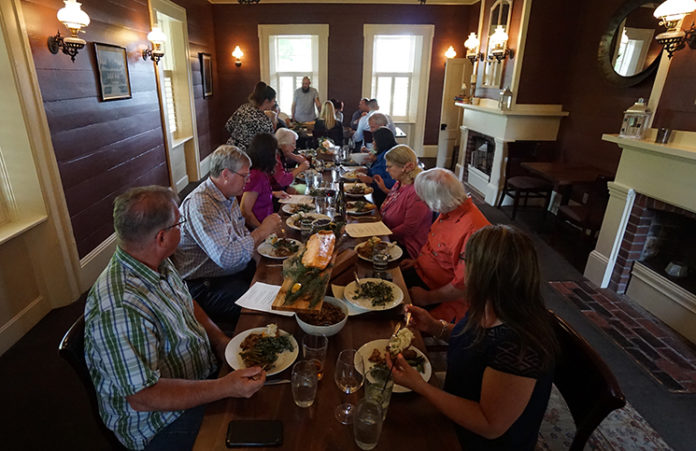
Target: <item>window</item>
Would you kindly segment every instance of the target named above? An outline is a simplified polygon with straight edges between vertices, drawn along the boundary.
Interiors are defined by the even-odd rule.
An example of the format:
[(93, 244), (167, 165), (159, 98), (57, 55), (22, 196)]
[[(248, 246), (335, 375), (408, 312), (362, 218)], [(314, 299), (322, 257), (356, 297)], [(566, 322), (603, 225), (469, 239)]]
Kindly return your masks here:
[(265, 81), (276, 90), (279, 106), (284, 113), (289, 114), (293, 98), (294, 90), (300, 86), (303, 77), (308, 76), (312, 82), (312, 87), (318, 90), (320, 99), (327, 99), (327, 79), (328, 25), (258, 25), (261, 59), (261, 79)]
[(422, 148), (425, 124), (432, 44), (434, 25), (364, 25), (364, 38), (363, 94), (377, 99), (380, 106), (380, 111), (390, 115), (395, 122), (414, 125), (409, 135), (409, 144), (418, 152)]

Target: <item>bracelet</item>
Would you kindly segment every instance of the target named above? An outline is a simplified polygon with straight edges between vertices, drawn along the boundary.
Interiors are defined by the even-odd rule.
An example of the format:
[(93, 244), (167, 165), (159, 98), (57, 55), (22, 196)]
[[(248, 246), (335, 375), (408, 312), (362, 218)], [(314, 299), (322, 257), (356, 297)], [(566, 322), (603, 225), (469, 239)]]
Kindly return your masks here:
[(438, 333), (438, 338), (445, 340), (445, 335), (447, 331), (449, 324), (445, 320), (441, 319), (439, 320), (442, 326), (442, 327), (439, 334)]

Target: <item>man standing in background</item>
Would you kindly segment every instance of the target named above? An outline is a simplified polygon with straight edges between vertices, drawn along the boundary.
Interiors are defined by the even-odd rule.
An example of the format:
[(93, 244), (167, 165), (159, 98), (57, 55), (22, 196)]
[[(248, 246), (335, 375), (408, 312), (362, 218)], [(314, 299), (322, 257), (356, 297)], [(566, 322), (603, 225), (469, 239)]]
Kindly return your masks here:
[(308, 122), (315, 121), (317, 117), (317, 112), (321, 110), (321, 105), (318, 93), (315, 88), (310, 87), (311, 82), (309, 78), (305, 76), (302, 81), (302, 87), (295, 89), (291, 111), (293, 120), (297, 122)]

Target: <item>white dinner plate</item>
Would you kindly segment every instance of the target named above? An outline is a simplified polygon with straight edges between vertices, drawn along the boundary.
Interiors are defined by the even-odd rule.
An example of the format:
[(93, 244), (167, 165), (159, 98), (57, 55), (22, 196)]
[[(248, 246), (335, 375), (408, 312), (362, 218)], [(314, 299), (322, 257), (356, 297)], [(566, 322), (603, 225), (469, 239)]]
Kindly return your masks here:
[(364, 201), (367, 204), (371, 204), (373, 207), (369, 209), (365, 210), (358, 211), (356, 208), (352, 208), (348, 205), (354, 205), (356, 201), (352, 201), (347, 203), (346, 208), (346, 213), (354, 215), (364, 215), (371, 214), (376, 209), (376, 205), (372, 203)]
[(313, 203), (311, 204), (284, 204), (281, 209), (284, 212), (291, 215), (298, 213), (298, 211), (295, 211), (295, 208), (301, 205), (303, 206), (305, 205), (311, 208), (306, 212), (311, 212), (315, 210), (315, 207)]
[[(240, 354), (241, 350), (240, 345), (249, 334), (256, 333), (262, 333), (266, 331), (266, 327), (259, 327), (246, 330), (238, 334), (230, 340), (225, 350), (225, 358), (230, 367), (235, 370), (247, 368)], [(294, 337), (284, 330), (278, 329), (280, 335), (287, 335), (293, 347), (293, 351), (284, 351), (278, 355), (277, 359), (273, 366), (266, 372), (266, 376), (273, 376), (283, 371), (292, 365), (298, 356), (299, 352), (298, 345)]]
[(372, 300), (369, 298), (360, 298), (354, 299), (358, 289), (356, 281), (351, 282), (345, 287), (344, 294), (346, 300), (351, 303), (362, 309), (374, 311), (378, 311), (387, 310), (395, 307), (402, 303), (404, 297), (401, 289), (393, 283), (389, 281), (376, 278), (360, 278), (362, 284), (369, 281), (376, 282), (382, 282), (386, 284), (391, 288), (394, 295), (393, 301), (384, 305), (372, 306)]
[[(389, 247), (388, 248), (390, 254), (389, 263), (397, 260), (403, 256), (403, 250), (395, 243), (387, 243)], [(360, 258), (371, 263), (372, 259), (371, 258), (367, 258), (360, 254), (359, 249), (366, 245), (367, 241), (365, 241), (357, 245), (356, 245), (354, 249), (358, 256)]]
[[(368, 360), (374, 349), (379, 349), (382, 356), (384, 356), (389, 339), (377, 339), (369, 342), (360, 347), (355, 355), (355, 359), (363, 359), (364, 364), (367, 368), (366, 371), (368, 371), (377, 364)], [(415, 347), (410, 347), (420, 356), (425, 358), (424, 367), (424, 373), (420, 373), (423, 379), (427, 382), (429, 381), (432, 375), (432, 367), (426, 355), (421, 351)], [(395, 384), (392, 391), (396, 393), (402, 393), (411, 392), (412, 390), (401, 385)]]
[[(257, 250), (259, 254), (270, 259), (283, 260), (294, 254), (295, 253), (284, 256), (278, 256), (274, 254), (275, 249), (272, 244), (267, 242), (268, 241), (264, 241), (258, 246)], [(278, 239), (288, 240), (298, 245), (298, 251), (301, 251), (303, 246), (301, 242), (297, 240), (289, 238), (280, 238)]]
[(301, 230), (299, 222), (302, 217), (310, 217), (314, 219), (314, 220), (319, 219), (326, 219), (330, 220), (330, 217), (322, 214), (310, 212), (309, 213), (297, 214), (292, 215), (286, 220), (286, 224), (292, 229), (299, 231)]
[[(344, 186), (345, 195), (351, 197), (358, 198), (373, 193), (374, 189), (371, 187), (363, 183), (346, 183)], [(365, 187), (364, 192), (359, 194), (355, 193), (355, 194), (350, 192), (350, 190), (356, 185), (361, 185)]]

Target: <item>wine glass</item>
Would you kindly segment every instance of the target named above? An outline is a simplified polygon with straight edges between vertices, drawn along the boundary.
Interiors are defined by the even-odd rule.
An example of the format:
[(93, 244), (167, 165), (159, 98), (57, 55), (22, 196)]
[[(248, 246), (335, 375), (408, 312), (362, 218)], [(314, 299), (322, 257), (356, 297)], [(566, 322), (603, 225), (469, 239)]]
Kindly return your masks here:
[(363, 383), (364, 366), (361, 358), (356, 359), (357, 351), (353, 349), (348, 349), (340, 352), (336, 362), (335, 373), (335, 381), (340, 390), (346, 394), (346, 401), (335, 408), (335, 416), (338, 421), (343, 424), (352, 424), (354, 405), (348, 402), (347, 395), (355, 392), (360, 389)]

